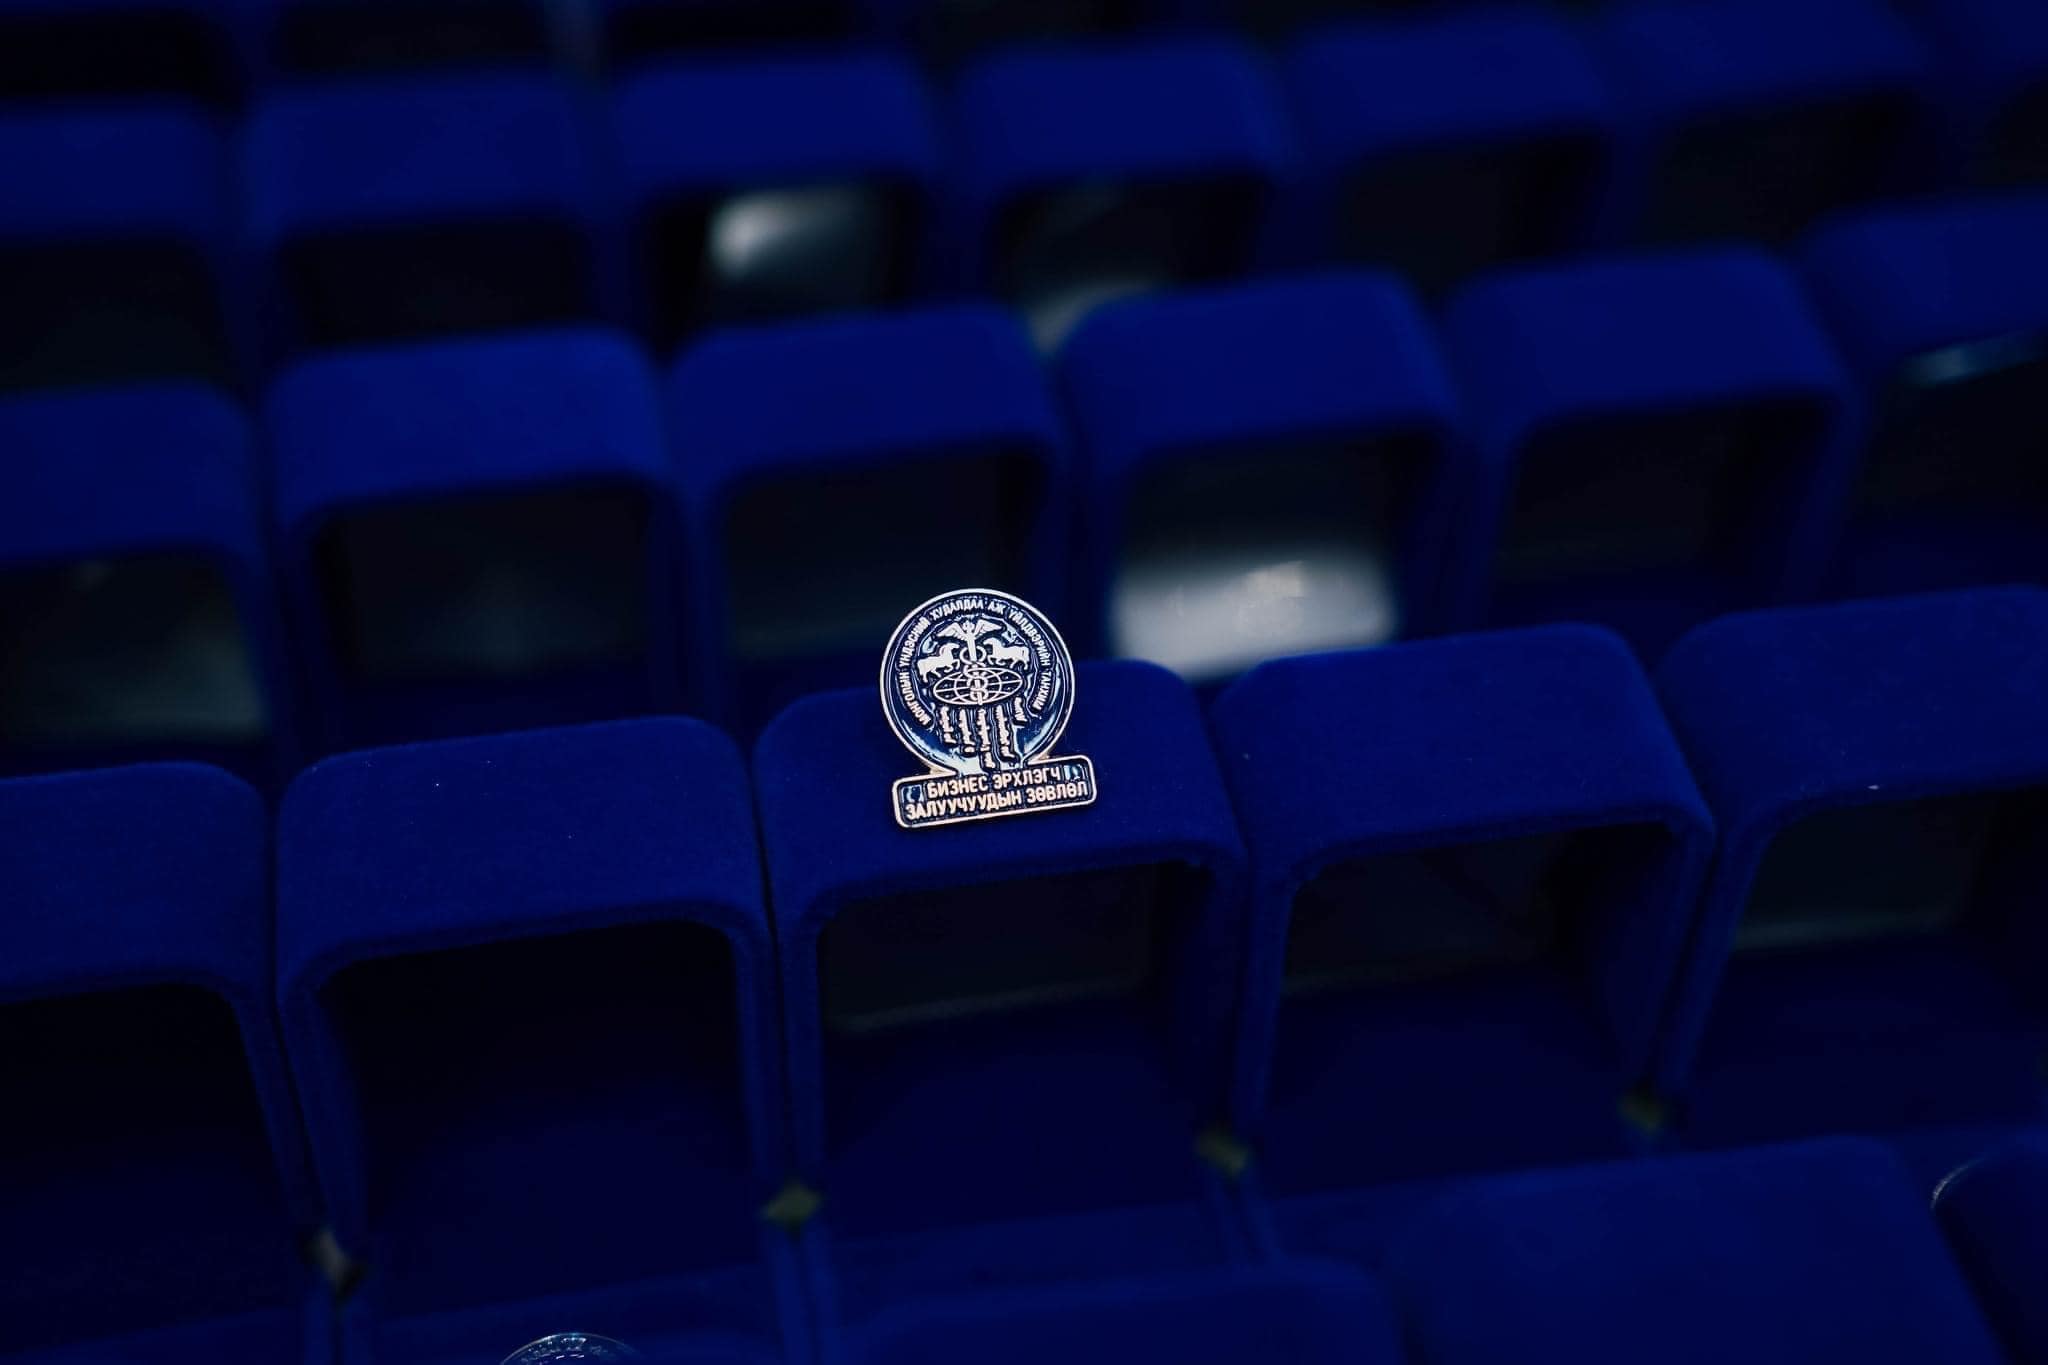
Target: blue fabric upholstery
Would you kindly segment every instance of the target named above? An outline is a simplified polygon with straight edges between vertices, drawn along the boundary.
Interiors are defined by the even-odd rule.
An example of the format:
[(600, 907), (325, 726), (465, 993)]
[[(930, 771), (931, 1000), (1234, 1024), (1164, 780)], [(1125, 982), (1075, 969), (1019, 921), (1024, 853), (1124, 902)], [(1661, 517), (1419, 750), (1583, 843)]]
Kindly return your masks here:
[(935, 248), (934, 264), (942, 279), (966, 288), (987, 288), (1000, 276), (1002, 223), (1024, 197), (1075, 185), (1219, 182), (1249, 189), (1256, 217), (1290, 154), (1277, 95), (1250, 52), (1221, 39), (1179, 38), (1094, 48), (1052, 46), (999, 52), (971, 64), (956, 77), (948, 110), (955, 142), (949, 219)]
[(1278, 1194), (1516, 1164), (1620, 1154), (1630, 1147), (1616, 1104), (1647, 1069), (1666, 987), (1678, 965), (1695, 890), (1711, 847), (1712, 823), (1638, 665), (1609, 633), (1557, 626), (1270, 662), (1228, 687), (1212, 708), (1214, 738), (1252, 860), (1251, 932), (1233, 1098), (1238, 1123), (1262, 1150), (1262, 1181)]
[[(926, 224), (939, 162), (938, 136), (927, 97), (914, 68), (893, 55), (852, 53), (841, 56), (798, 55), (740, 61), (672, 61), (646, 68), (620, 84), (611, 97), (611, 121), (620, 159), (626, 211), (632, 216), (639, 271), (634, 297), (641, 323), (663, 341), (674, 341), (689, 325), (741, 320), (797, 309), (801, 299), (757, 301), (720, 298), (710, 285), (665, 265), (663, 252), (688, 252), (700, 270), (715, 247), (708, 217), (722, 203), (747, 192), (856, 187), (887, 197), (891, 217), (880, 288), (863, 298), (825, 303), (825, 307), (880, 303), (907, 291), (914, 281), (919, 230)], [(677, 136), (677, 129), (716, 130), (716, 135)]]
[(1811, 237), (1803, 253), (1804, 274), (1878, 416), (1870, 455), (1830, 587), (1840, 596), (1904, 592), (2048, 578), (2048, 478), (2040, 471), (2041, 430), (2048, 421), (2048, 279), (2038, 267), (2039, 244), (2048, 234), (2048, 194), (2037, 193), (1868, 212), (1836, 223)]
[(2041, 144), (2048, 117), (2048, 12), (2027, 0), (1944, 0), (1916, 6), (1914, 17), (1929, 38), (1939, 60), (1941, 93), (1948, 123), (1949, 144), (1943, 151), (1957, 162), (1961, 178), (1980, 184), (2036, 183), (2048, 175), (2048, 148)]
[[(843, 686), (873, 677), (875, 642), (936, 585), (978, 583), (1019, 593), (1061, 619), (1067, 461), (1065, 438), (1030, 346), (1012, 318), (992, 306), (966, 305), (792, 323), (720, 334), (687, 351), (671, 369), (667, 384), (677, 468), (690, 521), (694, 678), (701, 708), (750, 734), (791, 699), (818, 688)], [(737, 608), (744, 623), (770, 626), (752, 645), (733, 636)], [(734, 549), (751, 551), (752, 563), (737, 563)]]
[(1312, 259), (1346, 259), (1403, 269), (1428, 284), (1442, 284), (1503, 259), (1575, 249), (1589, 242), (1615, 134), (1605, 83), (1571, 25), (1542, 6), (1526, 4), (1314, 28), (1287, 48), (1283, 72), (1306, 156), (1291, 212), (1302, 215), (1300, 249)]
[[(0, 769), (49, 769), (174, 757), (217, 762), (262, 785), (278, 783), (296, 756), (292, 698), (258, 499), (251, 436), (246, 419), (222, 397), (197, 386), (149, 385), (52, 393), (0, 401), (0, 447), (12, 467), (9, 494), (0, 504), (0, 590), (26, 617), (0, 647), (0, 685), (12, 698), (0, 711)], [(224, 694), (253, 693), (255, 713), (216, 720), (148, 711), (95, 726), (73, 712), (76, 698), (117, 690), (141, 647), (174, 633), (176, 617), (206, 604), (150, 592), (113, 614), (78, 610), (89, 584), (74, 596), (55, 585), (97, 576), (99, 595), (123, 591), (100, 566), (129, 564), (137, 575), (154, 575), (166, 559), (199, 565), (193, 588), (223, 587), (231, 620), (224, 627), (242, 648), (234, 678), (199, 683), (196, 703), (207, 711)], [(173, 677), (194, 669), (194, 659), (147, 657)], [(53, 655), (87, 675), (46, 673)]]
[(1937, 1188), (1934, 1204), (1935, 1215), (1987, 1318), (2000, 1334), (2012, 1359), (2022, 1365), (2037, 1365), (2048, 1360), (2048, 1304), (2039, 1291), (2048, 1278), (2048, 1129), (2039, 1131), (2002, 1146), (1955, 1172)]
[(1752, 613), (1719, 620), (1688, 635), (1657, 671), (1658, 689), (1720, 826), (1721, 839), (1659, 1067), (1665, 1090), (1682, 1097), (1687, 1135), (1696, 1142), (1723, 1142), (1837, 1131), (2021, 1120), (2041, 1110), (2039, 1059), (2048, 1031), (2041, 1004), (2048, 940), (2034, 891), (2042, 874), (2039, 788), (2048, 778), (2048, 732), (2037, 704), (2048, 679), (2048, 593), (2009, 589)]
[(1378, 1286), (1354, 1272), (1315, 1265), (1100, 1282), (1064, 1289), (907, 1305), (862, 1334), (850, 1357), (864, 1365), (932, 1365), (968, 1359), (999, 1365), (1038, 1365), (1057, 1360), (1081, 1365), (1158, 1358), (1219, 1365), (1253, 1359), (1303, 1365), (1396, 1365), (1402, 1358), (1395, 1318)]
[(1607, 240), (1757, 236), (1781, 239), (1830, 209), (1908, 187), (1922, 174), (1932, 77), (1930, 57), (1912, 26), (1882, 0), (1815, 0), (1792, 9), (1763, 0), (1696, 4), (1686, 0), (1649, 0), (1607, 9), (1595, 22), (1592, 39), (1609, 77), (1627, 134), (1605, 217)]
[(167, 764), (0, 782), (0, 884), (7, 888), (0, 928), (0, 1080), (17, 1105), (0, 1141), (0, 1168), (10, 1172), (8, 1198), (0, 1203), (0, 1242), (11, 1249), (0, 1293), (10, 1359), (45, 1359), (75, 1348), (92, 1358), (155, 1362), (301, 1358), (302, 1313), (314, 1290), (294, 1244), (317, 1217), (271, 1003), (266, 810), (255, 792), (222, 772), (197, 765)]
[(605, 210), (586, 125), (568, 89), (543, 74), (486, 71), (426, 78), (324, 82), (284, 89), (260, 104), (243, 133), (244, 224), (267, 280), (273, 345), (283, 347), (386, 340), (422, 334), (566, 322), (618, 313), (618, 253), (602, 227)]
[[(300, 363), (273, 386), (264, 405), (268, 440), (276, 454), (275, 525), (287, 597), (314, 682), (326, 749), (603, 718), (670, 707), (677, 695), (676, 578), (683, 558), (659, 400), (644, 356), (614, 334), (579, 330), (517, 334), (340, 353)], [(553, 582), (585, 586), (566, 595)], [(402, 623), (425, 616), (426, 631)]]
[(1427, 323), (1411, 295), (1391, 278), (1369, 274), (1328, 274), (1127, 301), (1106, 307), (1078, 330), (1059, 356), (1058, 379), (1086, 456), (1076, 621), (1069, 642), (1094, 653), (1108, 640), (1104, 614), (1134, 498), (1146, 480), (1179, 463), (1328, 446), (1350, 451), (1385, 442), (1387, 458), (1420, 458), (1424, 464), (1398, 525), (1391, 527), (1402, 618), (1410, 630), (1430, 627), (1455, 498), (1471, 477), (1456, 425), (1455, 398)]
[[(1204, 1188), (1193, 1145), (1200, 1123), (1219, 1112), (1242, 852), (1191, 695), (1177, 679), (1150, 664), (1084, 664), (1071, 724), (1056, 751), (1092, 757), (1101, 793), (1090, 807), (912, 832), (893, 823), (889, 784), (919, 767), (888, 729), (871, 689), (824, 694), (795, 704), (764, 730), (754, 754), (759, 810), (777, 924), (798, 1168), (824, 1188), (836, 1227), (855, 1233), (906, 1231), (966, 1222), (1195, 1199)], [(1035, 939), (1061, 945), (1060, 958), (1029, 947)], [(1135, 939), (1139, 963), (1115, 956)], [(1072, 954), (1096, 970), (1080, 981)]]
[(2003, 1358), (1934, 1228), (1923, 1195), (1891, 1154), (1872, 1142), (1834, 1142), (1498, 1178), (1446, 1198), (1412, 1231), (1386, 1269), (1418, 1356), (1437, 1365), (1487, 1365), (1542, 1358), (1617, 1365), (1651, 1356), (1675, 1365), (1743, 1360), (1770, 1365), (1836, 1360), (1882, 1365), (1993, 1365)]
[(203, 116), (170, 102), (137, 100), (9, 109), (0, 119), (0, 181), (22, 190), (0, 200), (0, 290), (10, 301), (0, 326), (0, 389), (176, 376), (230, 381), (238, 365), (228, 256), (232, 235), (227, 157), (219, 133)]
[(372, 1359), (451, 1361), (507, 1349), (567, 1324), (660, 1350), (700, 1333), (772, 1341), (775, 1329), (768, 1269), (756, 1248), (756, 1206), (785, 1169), (771, 956), (743, 764), (731, 742), (697, 721), (647, 720), (370, 751), (329, 759), (292, 784), (279, 815), (278, 968), (284, 1023), (319, 1174), (338, 1236), (377, 1266), (353, 1317)]
[(1451, 613), (1460, 623), (1507, 625), (1576, 618), (1614, 627), (1651, 659), (1684, 629), (1722, 611), (1798, 595), (1813, 588), (1856, 453), (1854, 394), (1825, 333), (1790, 273), (1769, 256), (1732, 249), (1650, 254), (1505, 272), (1470, 285), (1453, 299), (1445, 320), (1447, 354), (1465, 393), (1482, 472), (1451, 577)]

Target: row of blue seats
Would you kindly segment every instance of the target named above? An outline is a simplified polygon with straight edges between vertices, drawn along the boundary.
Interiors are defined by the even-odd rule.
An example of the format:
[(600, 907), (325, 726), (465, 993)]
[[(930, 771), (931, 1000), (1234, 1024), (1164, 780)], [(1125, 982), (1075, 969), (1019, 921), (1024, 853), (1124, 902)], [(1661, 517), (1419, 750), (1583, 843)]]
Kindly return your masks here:
[(1303, 1365), (1513, 1365), (1532, 1360), (1568, 1360), (1583, 1365), (1719, 1365), (1737, 1359), (1760, 1365), (1928, 1365), (2035, 1365), (2048, 1358), (2048, 1317), (2040, 1290), (2048, 1269), (2048, 1142), (2001, 1149), (1943, 1187), (1929, 1219), (1924, 1194), (1879, 1148), (1846, 1140), (1628, 1167), (1604, 1167), (1474, 1182), (1421, 1217), (1378, 1276), (1304, 1263), (1095, 1283), (906, 1305), (854, 1334), (844, 1358), (865, 1365), (947, 1365), (965, 1358), (993, 1365), (1118, 1365), (1134, 1359), (1169, 1358), (1193, 1365), (1237, 1365), (1249, 1359)]
[[(257, 106), (232, 153), (210, 121), (171, 105), (42, 105), (0, 118), (0, 182), (35, 190), (0, 197), (0, 280), (8, 297), (0, 379), (8, 387), (171, 373), (239, 381), (308, 346), (584, 319), (634, 326), (665, 347), (710, 324), (882, 303), (908, 296), (990, 292), (1028, 307), (1047, 339), (1105, 290), (1331, 262), (1386, 264), (1435, 289), (1495, 262), (1618, 244), (1738, 236), (1783, 239), (1831, 208), (1894, 194), (2042, 178), (2040, 121), (2016, 133), (1999, 120), (1959, 133), (1925, 56), (1880, 0), (1828, 0), (1817, 8), (1680, 1), (1615, 10), (1599, 43), (1542, 10), (1481, 11), (1417, 22), (1343, 29), (1304, 43), (1272, 72), (1247, 49), (1210, 37), (1007, 52), (963, 71), (938, 111), (913, 67), (882, 52), (693, 61), (648, 70), (592, 102), (550, 76), (506, 70), (284, 89)], [(1975, 73), (1957, 89), (1977, 100), (1994, 84)]]
[[(1399, 7), (1365, 0), (999, 0), (459, 0), (153, 0), (8, 0), (0, 9), (0, 99), (112, 93), (173, 92), (227, 105), (268, 82), (343, 73), (496, 62), (631, 63), (661, 54), (772, 45), (901, 44), (943, 62), (998, 43), (1222, 25), (1270, 38), (1319, 22), (1386, 16)], [(1970, 93), (1972, 105), (1995, 110), (2014, 86), (2041, 79), (2044, 37), (2037, 10), (2024, 0), (1906, 0), (1902, 5), (1955, 88), (1991, 84)], [(1862, 33), (1828, 34), (1835, 15), (1810, 8), (1778, 12), (1772, 19), (1784, 46), (1856, 45)], [(1681, 26), (1685, 20), (1655, 16), (1648, 28)]]
[(1092, 757), (1101, 796), (1087, 809), (916, 832), (896, 826), (889, 785), (911, 767), (868, 690), (816, 694), (776, 718), (751, 756), (702, 721), (656, 718), (372, 750), (330, 758), (296, 779), (272, 822), (253, 790), (204, 766), (150, 765), (0, 782), (0, 1065), (35, 1121), (6, 1125), (0, 1315), (24, 1346), (159, 1327), (248, 1337), (237, 1358), (285, 1359), (317, 1295), (289, 1252), (291, 1229), (319, 1225), (370, 1268), (347, 1305), (358, 1360), (471, 1361), (550, 1329), (759, 1342), (808, 1332), (790, 1297), (855, 1322), (894, 1302), (976, 1286), (1208, 1264), (1262, 1247), (1378, 1265), (1434, 1189), (1466, 1173), (1847, 1132), (1880, 1133), (1928, 1185), (1969, 1153), (2042, 1126), (2047, 1035), (2048, 591), (2009, 588), (1731, 615), (1691, 633), (1650, 676), (1615, 636), (1580, 625), (1488, 633), (1263, 664), (1203, 708), (1173, 675), (1139, 662), (1083, 664), (1066, 749)]
[[(1581, 620), (1612, 626), (1650, 660), (1686, 628), (1723, 611), (1809, 597), (1876, 595), (2048, 578), (2048, 280), (2032, 258), (2048, 235), (2048, 197), (2021, 196), (1848, 219), (1810, 241), (1797, 272), (1754, 252), (1702, 248), (1497, 274), (1466, 287), (1435, 326), (1405, 289), (1380, 275), (1317, 275), (1129, 300), (1107, 308), (1062, 351), (1049, 384), (1019, 327), (990, 306), (943, 307), (725, 331), (683, 354), (661, 384), (625, 339), (592, 331), (526, 333), (337, 353), (300, 363), (267, 392), (259, 438), (226, 400), (192, 386), (85, 389), (0, 401), (6, 492), (0, 503), (0, 766), (18, 771), (175, 755), (221, 762), (269, 787), (309, 755), (371, 744), (687, 709), (748, 735), (796, 694), (866, 679), (888, 628), (936, 587), (980, 582), (1018, 592), (1050, 612), (1082, 656), (1155, 653), (1112, 610), (1118, 584), (1142, 572), (1168, 579), (1225, 543), (1283, 564), (1319, 537), (1383, 564), (1384, 601), (1352, 612), (1321, 648), (1482, 626)], [(1205, 684), (1293, 644), (1250, 623), (1231, 656), (1183, 669)]]

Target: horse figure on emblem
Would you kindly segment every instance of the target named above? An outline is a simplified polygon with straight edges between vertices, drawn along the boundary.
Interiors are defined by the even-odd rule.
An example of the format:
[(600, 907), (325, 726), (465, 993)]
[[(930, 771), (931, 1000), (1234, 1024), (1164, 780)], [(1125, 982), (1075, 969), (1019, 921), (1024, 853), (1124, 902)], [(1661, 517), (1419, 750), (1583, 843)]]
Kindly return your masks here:
[(976, 758), (985, 769), (1021, 766), (1024, 760), (1017, 742), (1017, 727), (1030, 721), (1025, 702), (1034, 666), (1030, 646), (1008, 641), (1004, 622), (985, 616), (972, 616), (951, 622), (933, 632), (929, 648), (915, 663), (919, 686), (929, 693), (939, 721), (940, 739), (946, 748), (964, 758)]

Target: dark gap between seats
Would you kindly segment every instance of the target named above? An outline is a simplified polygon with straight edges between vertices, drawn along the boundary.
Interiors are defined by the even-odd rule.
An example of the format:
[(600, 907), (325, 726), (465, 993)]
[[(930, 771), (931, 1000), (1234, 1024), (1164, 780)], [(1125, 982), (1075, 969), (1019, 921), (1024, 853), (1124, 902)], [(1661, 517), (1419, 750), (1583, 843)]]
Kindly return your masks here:
[(1215, 974), (1194, 924), (1209, 888), (1206, 875), (1183, 865), (1161, 864), (909, 893), (849, 905), (827, 926), (819, 943), (828, 1156), (827, 1195), (847, 1227), (867, 1232), (1193, 1197), (1198, 1176), (1192, 1150), (1201, 1098), (1195, 1011)]
[(1156, 461), (1136, 479), (1126, 512), (1122, 550), (1108, 603), (1112, 652), (1157, 661), (1198, 683), (1224, 679), (1267, 657), (1380, 643), (1401, 634), (1409, 605), (1428, 588), (1409, 582), (1417, 498), (1434, 453), (1434, 442), (1422, 433), (1400, 433), (1356, 442), (1215, 452)]
[(484, 219), (401, 226), (340, 228), (298, 236), (283, 244), (281, 265), (308, 344), (339, 345), (561, 324), (595, 317), (597, 307), (589, 250), (578, 228), (568, 221), (541, 219)]
[(738, 1263), (751, 1256), (758, 1196), (746, 1133), (732, 951), (721, 933), (696, 924), (661, 922), (373, 960), (344, 969), (321, 993), (339, 1028), (361, 1112), (375, 1258), (389, 1314), (444, 1309), (603, 1286)]
[(1594, 138), (1561, 134), (1545, 137), (1453, 147), (1424, 148), (1373, 157), (1346, 178), (1338, 210), (1338, 251), (1346, 260), (1398, 270), (1423, 291), (1436, 294), (1481, 269), (1560, 252), (1571, 242), (1604, 159)]
[(369, 507), (336, 517), (320, 534), (314, 555), (337, 658), (347, 675), (371, 682), (458, 678), (515, 678), (596, 665), (627, 665), (647, 655), (650, 508), (645, 494), (636, 488), (597, 484), (543, 491), (496, 494)]
[(0, 573), (0, 743), (21, 750), (180, 743), (254, 744), (265, 738), (270, 720), (235, 600), (218, 566), (196, 555), (140, 555)]
[(0, 1167), (16, 1177), (0, 1207), (0, 1240), (19, 1251), (0, 1290), (9, 1349), (28, 1350), (266, 1308), (297, 1308), (299, 1258), (239, 1031), (225, 1001), (194, 986), (152, 986), (0, 1005), (0, 1092), (9, 1096), (10, 1121), (0, 1125)]
[(1238, 271), (1249, 257), (1261, 193), (1252, 181), (1228, 175), (1205, 178), (1083, 182), (1020, 196), (1003, 214), (992, 243), (995, 292), (1022, 310), (1042, 350), (1052, 350), (1093, 306), (1121, 295), (1166, 285), (1215, 279)]
[(135, 239), (11, 242), (0, 246), (0, 390), (185, 377), (231, 386), (236, 375), (212, 266), (195, 250), (178, 241)]
[(900, 298), (909, 284), (914, 242), (915, 195), (902, 185), (830, 182), (753, 188), (713, 197), (687, 196), (669, 200), (651, 210), (642, 228), (640, 251), (655, 302), (656, 344), (670, 348), (700, 328), (878, 306)]
[(912, 607), (941, 587), (967, 585), (1021, 592), (1026, 586), (1028, 539), (1046, 489), (1037, 462), (1021, 452), (997, 450), (926, 455), (851, 468), (818, 468), (747, 481), (735, 490), (727, 505), (721, 541), (726, 559), (733, 652), (745, 668), (852, 650), (871, 650)]
[(1759, 112), (1720, 117), (1681, 128), (1665, 150), (1655, 171), (1639, 239), (1652, 242), (1738, 238), (1785, 241), (1830, 210), (1878, 195), (1914, 116), (1911, 101), (1900, 95), (1876, 93)]

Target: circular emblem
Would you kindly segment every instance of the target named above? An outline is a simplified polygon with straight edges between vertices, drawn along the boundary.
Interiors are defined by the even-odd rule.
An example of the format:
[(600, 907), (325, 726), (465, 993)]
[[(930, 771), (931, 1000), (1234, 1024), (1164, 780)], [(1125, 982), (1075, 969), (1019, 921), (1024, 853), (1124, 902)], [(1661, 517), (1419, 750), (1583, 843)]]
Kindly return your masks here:
[(612, 1339), (578, 1332), (551, 1335), (531, 1343), (506, 1358), (500, 1365), (565, 1365), (569, 1362), (611, 1362), (635, 1360), (640, 1357), (638, 1352)]
[(992, 589), (962, 589), (935, 596), (912, 611), (891, 635), (881, 665), (880, 688), (883, 710), (898, 739), (930, 770), (933, 779), (907, 779), (897, 784), (897, 821), (910, 827), (1093, 801), (1093, 775), (1085, 759), (1053, 759), (1049, 752), (1067, 725), (1075, 703), (1075, 674), (1071, 656), (1053, 623), (1026, 601)]

